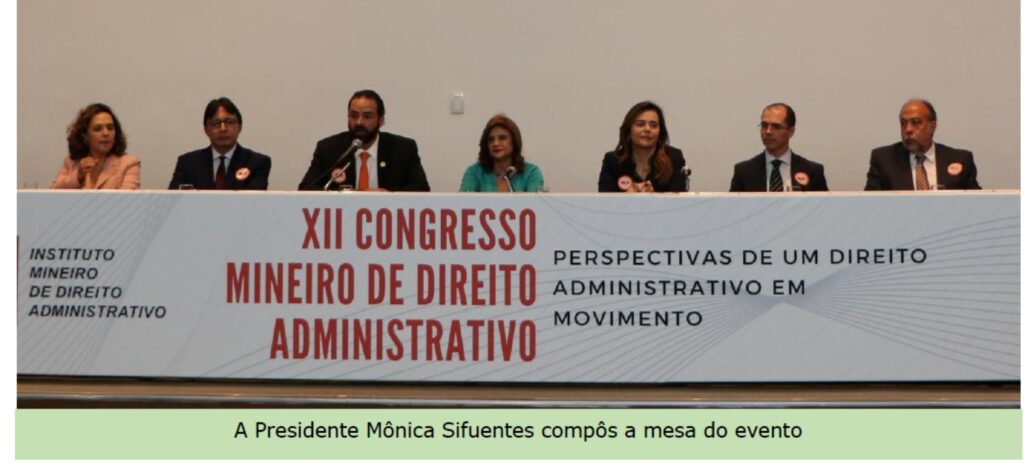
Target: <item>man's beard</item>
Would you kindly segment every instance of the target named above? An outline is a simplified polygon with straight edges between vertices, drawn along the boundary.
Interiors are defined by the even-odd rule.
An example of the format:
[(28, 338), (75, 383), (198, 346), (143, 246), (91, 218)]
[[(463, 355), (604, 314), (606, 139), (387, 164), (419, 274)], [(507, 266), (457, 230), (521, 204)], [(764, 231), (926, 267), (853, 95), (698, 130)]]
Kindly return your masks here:
[(352, 133), (354, 138), (362, 141), (364, 145), (369, 143), (375, 140), (379, 132), (379, 128), (372, 131), (372, 132), (366, 128), (362, 126), (356, 126), (350, 129), (351, 133)]

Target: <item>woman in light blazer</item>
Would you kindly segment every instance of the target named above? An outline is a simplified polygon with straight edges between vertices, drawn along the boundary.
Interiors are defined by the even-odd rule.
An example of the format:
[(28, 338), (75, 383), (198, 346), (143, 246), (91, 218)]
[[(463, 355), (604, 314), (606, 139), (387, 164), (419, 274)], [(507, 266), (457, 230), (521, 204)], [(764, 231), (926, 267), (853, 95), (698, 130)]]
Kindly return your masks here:
[(50, 188), (59, 189), (140, 189), (140, 162), (137, 156), (125, 154), (127, 148), (125, 135), (117, 118), (108, 106), (100, 103), (94, 103), (80, 110), (76, 118), (69, 127), (67, 139), (69, 153)]

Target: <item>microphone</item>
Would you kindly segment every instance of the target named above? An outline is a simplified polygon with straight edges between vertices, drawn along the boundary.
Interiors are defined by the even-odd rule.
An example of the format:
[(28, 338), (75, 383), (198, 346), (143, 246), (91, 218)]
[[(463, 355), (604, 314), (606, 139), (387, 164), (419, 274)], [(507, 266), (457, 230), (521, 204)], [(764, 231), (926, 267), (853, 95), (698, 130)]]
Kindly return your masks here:
[(504, 178), (508, 186), (509, 192), (514, 193), (515, 191), (512, 185), (511, 180), (517, 172), (516, 168), (514, 166), (510, 166), (505, 170)]
[[(322, 190), (327, 191), (330, 185), (334, 180), (334, 176), (331, 176), (333, 169), (341, 164), (346, 158), (350, 157), (357, 150), (363, 146), (363, 142), (359, 139), (352, 139), (352, 142), (349, 147), (345, 150), (336, 162), (329, 166), (325, 173), (330, 177)], [(347, 170), (349, 165), (346, 165), (342, 170)]]
[(681, 168), (680, 172), (684, 177), (684, 182), (685, 192), (689, 192), (690, 188), (690, 178), (692, 173), (691, 168), (690, 170), (686, 164)]

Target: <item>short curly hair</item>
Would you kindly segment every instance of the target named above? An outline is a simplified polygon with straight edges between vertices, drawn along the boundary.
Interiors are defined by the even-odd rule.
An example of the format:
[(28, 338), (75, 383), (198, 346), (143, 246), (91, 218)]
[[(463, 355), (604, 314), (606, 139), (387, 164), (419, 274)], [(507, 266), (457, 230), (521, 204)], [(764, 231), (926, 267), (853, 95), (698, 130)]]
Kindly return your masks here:
[(79, 160), (89, 155), (90, 150), (87, 140), (88, 129), (93, 117), (101, 113), (106, 113), (112, 116), (115, 129), (115, 140), (109, 155), (119, 156), (125, 154), (127, 147), (126, 138), (118, 119), (109, 106), (101, 103), (93, 103), (81, 109), (73, 122), (69, 125), (67, 138), (69, 155), (73, 160)]

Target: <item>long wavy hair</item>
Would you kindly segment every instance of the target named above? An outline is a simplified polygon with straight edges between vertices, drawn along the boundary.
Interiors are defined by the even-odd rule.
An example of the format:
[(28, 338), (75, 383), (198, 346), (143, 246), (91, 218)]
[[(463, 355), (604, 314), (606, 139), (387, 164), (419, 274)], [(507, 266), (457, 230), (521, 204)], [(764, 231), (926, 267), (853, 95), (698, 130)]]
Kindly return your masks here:
[(650, 101), (644, 101), (636, 104), (627, 112), (620, 127), (619, 134), (619, 140), (616, 148), (619, 164), (625, 163), (633, 159), (633, 145), (631, 139), (631, 129), (636, 119), (644, 112), (651, 110), (657, 112), (659, 123), (659, 135), (655, 152), (652, 158), (653, 178), (660, 183), (667, 183), (671, 177), (673, 169), (671, 161), (667, 154), (667, 147), (669, 143), (669, 135), (662, 109), (656, 104)]
[(525, 160), (522, 154), (522, 139), (520, 130), (513, 120), (502, 114), (499, 114), (492, 117), (487, 123), (482, 133), (479, 144), (478, 162), (488, 171), (493, 172), (494, 162), (489, 149), (489, 134), (491, 130), (497, 127), (503, 128), (510, 133), (513, 147), (511, 165), (515, 167), (518, 173), (523, 173)]
[(81, 109), (73, 122), (69, 125), (67, 139), (69, 154), (72, 159), (79, 160), (89, 155), (90, 150), (87, 140), (88, 129), (93, 117), (101, 113), (111, 114), (115, 129), (115, 139), (109, 155), (121, 156), (125, 154), (127, 147), (126, 138), (118, 119), (109, 106), (101, 103), (93, 103)]

